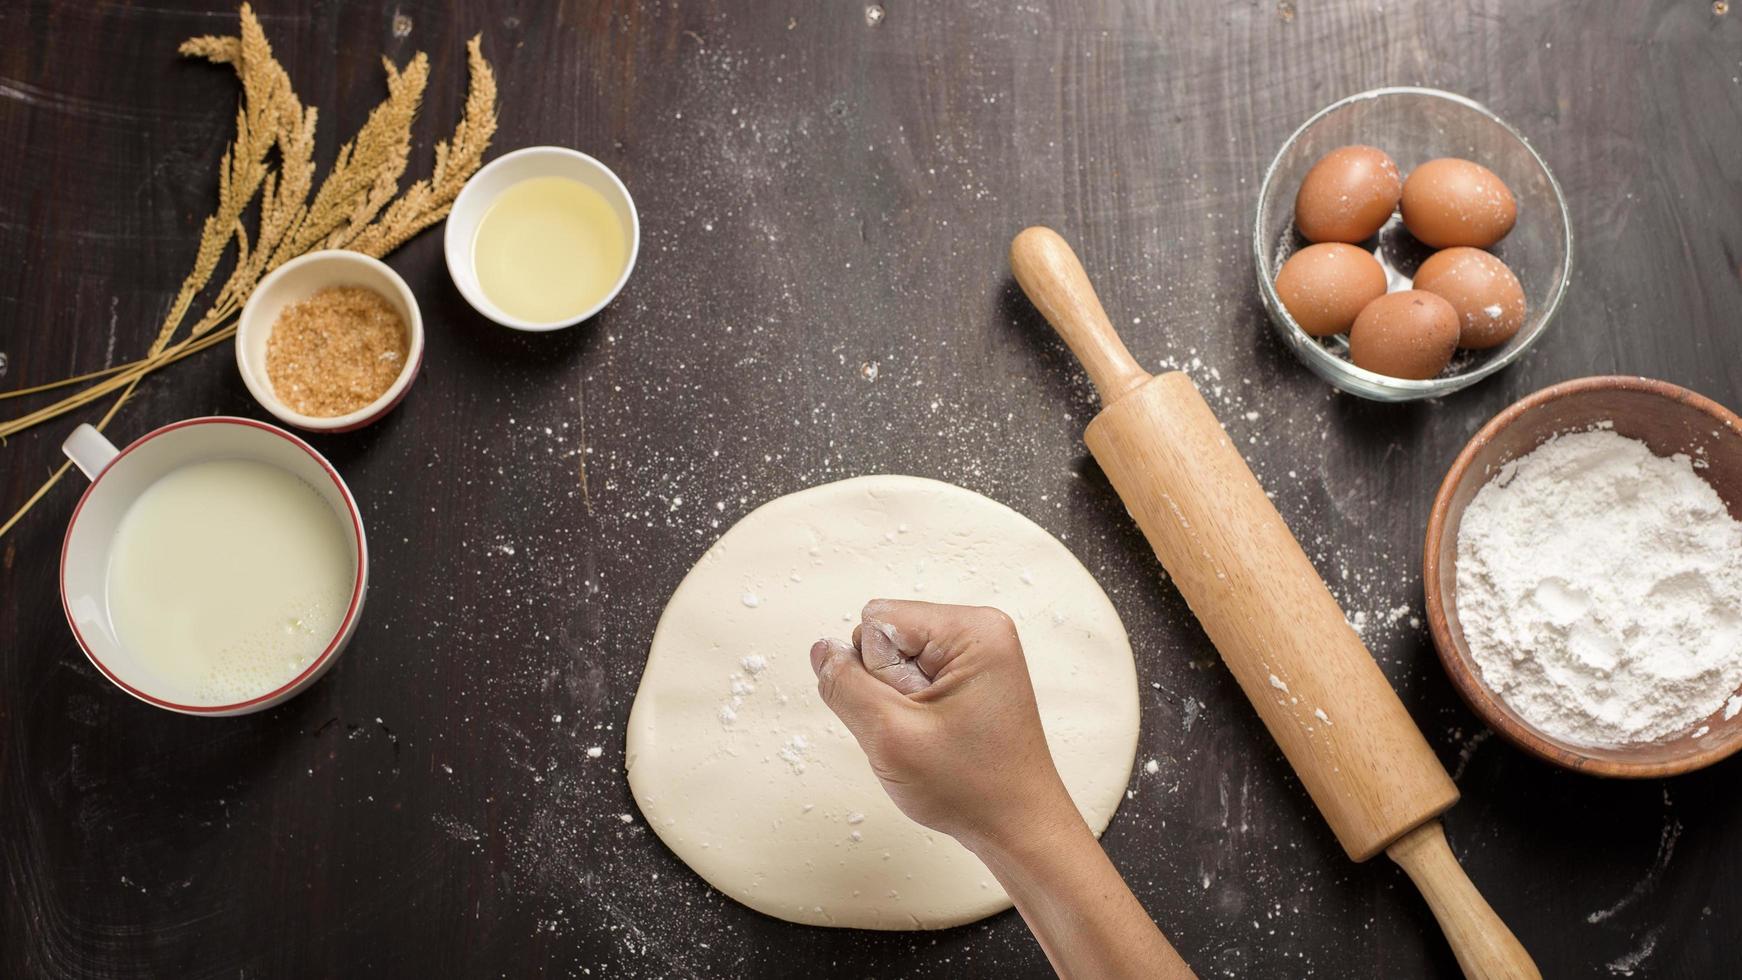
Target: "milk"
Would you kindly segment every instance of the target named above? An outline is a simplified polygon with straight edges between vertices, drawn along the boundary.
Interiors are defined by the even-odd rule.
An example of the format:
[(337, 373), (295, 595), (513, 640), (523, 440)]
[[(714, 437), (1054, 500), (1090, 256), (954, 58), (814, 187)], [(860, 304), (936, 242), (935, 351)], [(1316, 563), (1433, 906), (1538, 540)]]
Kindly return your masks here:
[(260, 461), (233, 459), (190, 463), (156, 480), (129, 508), (118, 526), (110, 551), (107, 585), (111, 622), (120, 644), (162, 682), (164, 698), (192, 705), (232, 704), (265, 694), (296, 677), (320, 655), (338, 631), (350, 601), (355, 575), (355, 548), (339, 514), (312, 487), (288, 471)]

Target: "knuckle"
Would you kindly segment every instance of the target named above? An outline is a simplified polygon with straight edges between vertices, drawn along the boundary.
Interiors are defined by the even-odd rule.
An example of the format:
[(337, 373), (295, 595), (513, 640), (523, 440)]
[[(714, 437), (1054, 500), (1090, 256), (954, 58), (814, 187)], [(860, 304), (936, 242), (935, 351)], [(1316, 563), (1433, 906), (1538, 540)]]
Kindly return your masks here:
[(1015, 636), (1016, 628), (1013, 619), (1001, 609), (989, 606), (981, 606), (974, 609), (975, 625), (982, 631), (990, 636), (1002, 638)]

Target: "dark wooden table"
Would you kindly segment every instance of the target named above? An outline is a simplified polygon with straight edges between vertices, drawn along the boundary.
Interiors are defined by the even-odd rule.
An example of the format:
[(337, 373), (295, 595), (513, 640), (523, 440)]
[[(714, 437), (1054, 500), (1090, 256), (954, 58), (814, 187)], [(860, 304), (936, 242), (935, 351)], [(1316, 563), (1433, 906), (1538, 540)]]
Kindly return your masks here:
[[(620, 300), (588, 325), (552, 336), (515, 335), (475, 316), (448, 282), (435, 233), (391, 257), (420, 296), (430, 334), (424, 375), (397, 413), (363, 433), (318, 439), (363, 503), (374, 556), (367, 612), (350, 652), (322, 683), (277, 710), (227, 721), (181, 718), (131, 700), (98, 675), (73, 644), (55, 597), (56, 551), (80, 481), (70, 478), (0, 545), (0, 970), (5, 976), (1039, 976), (1046, 964), (1014, 914), (933, 935), (825, 931), (763, 918), (713, 892), (663, 848), (638, 817), (621, 770), (623, 727), (661, 604), (711, 538), (762, 500), (841, 476), (900, 471), (951, 480), (1010, 504), (1062, 537), (1106, 586), (1132, 633), (1143, 689), (1142, 770), (1104, 841), (1137, 893), (1200, 974), (1247, 977), (1455, 976), (1455, 967), (1421, 900), (1389, 862), (1348, 863), (1079, 442), (1094, 405), (1085, 379), (1010, 284), (1003, 255), (1014, 230), (1045, 221), (1073, 238), (1140, 361), (1189, 366), (1351, 613), (1465, 794), (1446, 822), (1456, 852), (1550, 976), (1733, 977), (1742, 961), (1742, 762), (1667, 782), (1604, 782), (1545, 767), (1489, 735), (1454, 696), (1420, 628), (1419, 543), (1442, 469), (1477, 425), (1521, 394), (1576, 375), (1640, 372), (1742, 404), (1742, 17), (1706, 0), (1573, 6), (1459, 2), (1156, 4), (886, 2), (878, 24), (861, 2), (464, 4), (266, 2), (262, 20), (306, 102), (320, 106), (323, 161), (379, 96), (378, 54), (434, 59), (415, 175), (463, 95), (463, 38), (481, 29), (502, 85), (501, 149), (546, 142), (580, 147), (619, 170), (643, 209), (641, 264)], [(1440, 86), (1481, 99), (1530, 135), (1557, 173), (1573, 206), (1578, 266), (1564, 311), (1536, 351), (1495, 379), (1443, 401), (1391, 408), (1332, 393), (1273, 340), (1254, 290), (1247, 229), (1263, 165), (1295, 124), (1340, 95), (1395, 82)], [(189, 261), (237, 96), (229, 73), (175, 58), (182, 37), (234, 30), (227, 4), (181, 11), (81, 1), (6, 5), (0, 27), (0, 388), (23, 386), (140, 355)], [(223, 347), (152, 379), (111, 429), (121, 441), (178, 418), (219, 412), (260, 417)], [(72, 417), (0, 447), (6, 514), (56, 462)]]

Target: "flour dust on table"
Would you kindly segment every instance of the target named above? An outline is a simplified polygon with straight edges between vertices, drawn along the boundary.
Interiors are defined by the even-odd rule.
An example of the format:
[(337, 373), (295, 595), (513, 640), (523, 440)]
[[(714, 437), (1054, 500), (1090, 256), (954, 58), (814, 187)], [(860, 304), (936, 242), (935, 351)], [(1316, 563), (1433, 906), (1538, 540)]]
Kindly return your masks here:
[(660, 619), (629, 720), (626, 755), (629, 783), (648, 824), (677, 855), (720, 891), (764, 913), (801, 924), (878, 929), (934, 929), (970, 922), (1011, 906), (990, 871), (953, 839), (912, 822), (889, 801), (858, 745), (818, 697), (808, 654), (817, 636), (849, 634), (866, 600), (878, 597), (999, 606), (1017, 622), (1050, 748), (1072, 798), (1096, 834), (1107, 826), (1131, 777), (1138, 731), (1138, 696), (1132, 652), (1123, 624), (1094, 578), (1060, 542), (1022, 515), (977, 493), (937, 481), (885, 474), (826, 484), (776, 499), (747, 515), (713, 545), (674, 592)]

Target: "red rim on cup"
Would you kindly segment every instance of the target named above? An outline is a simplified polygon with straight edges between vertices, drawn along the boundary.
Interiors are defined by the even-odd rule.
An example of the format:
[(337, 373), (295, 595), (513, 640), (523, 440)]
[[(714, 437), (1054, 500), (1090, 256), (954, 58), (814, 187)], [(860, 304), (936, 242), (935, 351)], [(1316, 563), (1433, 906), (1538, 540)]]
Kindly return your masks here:
[[(302, 439), (273, 425), (245, 418), (214, 416), (178, 421), (143, 435), (119, 451), (91, 426), (82, 425), (65, 441), (64, 451), (92, 480), (75, 507), (63, 540), (59, 572), (59, 586), (63, 610), (76, 641), (92, 664), (114, 684), (140, 700), (178, 713), (213, 716), (242, 714), (262, 710), (288, 699), (318, 679), (335, 661), (355, 631), (367, 589), (368, 551), (360, 509), (335, 467)], [(355, 568), (348, 605), (339, 626), (321, 653), (293, 678), (271, 690), (245, 700), (222, 704), (185, 704), (144, 690), (136, 678), (131, 682), (103, 656), (85, 628), (107, 620), (107, 599), (92, 600), (91, 589), (69, 588), (69, 578), (106, 577), (107, 542), (114, 526), (143, 490), (171, 470), (190, 463), (223, 458), (249, 458), (279, 465), (308, 482), (330, 504), (338, 503), (348, 518)], [(97, 519), (112, 528), (106, 536), (100, 530), (81, 535), (81, 520)], [(113, 636), (100, 639), (122, 650)], [(102, 569), (89, 567), (100, 557)]]

